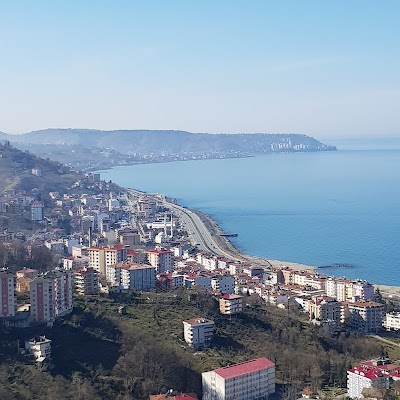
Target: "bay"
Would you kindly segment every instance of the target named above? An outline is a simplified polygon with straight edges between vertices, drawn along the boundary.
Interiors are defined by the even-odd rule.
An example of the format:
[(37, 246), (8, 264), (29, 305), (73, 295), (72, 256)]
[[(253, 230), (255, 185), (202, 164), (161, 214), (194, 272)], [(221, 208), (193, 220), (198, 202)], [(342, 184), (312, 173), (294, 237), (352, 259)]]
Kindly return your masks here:
[(231, 239), (238, 249), (251, 255), (317, 266), (344, 263), (353, 264), (352, 268), (331, 268), (324, 271), (329, 274), (369, 280), (374, 283), (400, 286), (400, 150), (382, 150), (352, 151), (344, 151), (305, 153), (273, 154), (240, 159), (201, 160), (117, 167), (106, 171), (101, 171), (102, 179), (110, 180), (122, 186), (134, 188), (153, 193), (161, 193), (176, 198), (180, 204), (196, 209), (211, 215), (227, 233), (238, 233), (238, 237)]

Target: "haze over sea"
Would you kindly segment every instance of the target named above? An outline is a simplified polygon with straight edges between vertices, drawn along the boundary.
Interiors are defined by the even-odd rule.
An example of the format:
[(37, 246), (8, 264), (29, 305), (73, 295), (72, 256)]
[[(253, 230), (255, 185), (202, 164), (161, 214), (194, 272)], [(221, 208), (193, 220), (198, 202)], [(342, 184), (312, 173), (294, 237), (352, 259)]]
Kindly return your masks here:
[(333, 268), (321, 270), (331, 275), (365, 279), (373, 283), (400, 286), (400, 149), (390, 150), (347, 150), (332, 152), (273, 154), (241, 159), (209, 160), (177, 162), (119, 167), (106, 171), (101, 171), (103, 179), (111, 180), (122, 186), (135, 188), (152, 193), (161, 193), (176, 198), (181, 205), (199, 210), (213, 217), (227, 233), (238, 233), (239, 237), (231, 239), (237, 248), (250, 255), (317, 266), (344, 263), (352, 264), (353, 268)]

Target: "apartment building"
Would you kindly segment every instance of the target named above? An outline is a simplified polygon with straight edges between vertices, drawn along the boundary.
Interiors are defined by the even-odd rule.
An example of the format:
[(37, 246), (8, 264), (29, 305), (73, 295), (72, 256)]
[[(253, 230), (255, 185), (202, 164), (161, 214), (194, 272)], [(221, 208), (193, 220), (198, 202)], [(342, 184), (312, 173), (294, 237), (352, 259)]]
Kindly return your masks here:
[(350, 324), (352, 328), (358, 331), (366, 334), (371, 333), (375, 333), (382, 327), (382, 323), (384, 314), (384, 305), (376, 302), (368, 301), (370, 302), (356, 302), (347, 304), (350, 316)]
[(31, 280), (37, 276), (38, 276), (39, 272), (38, 270), (34, 269), (26, 268), (24, 268), (16, 272), (16, 289), (17, 293), (25, 293), (29, 292), (29, 287)]
[(339, 326), (341, 317), (341, 306), (339, 302), (334, 298), (325, 296), (326, 297), (318, 297), (311, 299), (308, 303), (308, 309), (309, 315), (311, 320), (315, 319), (321, 321), (335, 321)]
[(15, 316), (17, 306), (16, 289), (16, 276), (12, 273), (8, 271), (0, 271), (0, 317), (10, 317)]
[(98, 294), (100, 289), (99, 278), (99, 272), (92, 268), (88, 268), (85, 270), (81, 270), (76, 272), (72, 275), (73, 279), (74, 292), (79, 296), (92, 295)]
[(186, 342), (191, 347), (196, 348), (209, 347), (213, 337), (214, 331), (214, 321), (203, 318), (194, 318), (194, 319), (183, 321), (184, 329), (184, 338)]
[(339, 302), (344, 301), (354, 302), (355, 301), (371, 301), (374, 296), (374, 286), (367, 282), (359, 280), (353, 281), (347, 279), (343, 279), (331, 277), (326, 280), (325, 288), (327, 296), (336, 298)]
[(34, 356), (37, 362), (42, 362), (51, 355), (51, 345), (52, 341), (44, 336), (38, 336), (40, 337), (35, 337), (25, 341), (25, 350)]
[(127, 259), (127, 251), (126, 247), (118, 244), (113, 247), (92, 247), (88, 249), (89, 263), (89, 267), (91, 267), (98, 271), (102, 276), (107, 277), (107, 268), (115, 264), (125, 262)]
[(31, 205), (31, 220), (34, 221), (40, 222), (43, 220), (44, 214), (44, 207), (43, 203), (37, 201), (33, 201)]
[(225, 275), (221, 276), (216, 276), (211, 278), (211, 287), (213, 291), (219, 292), (223, 294), (232, 294), (234, 293), (235, 281), (234, 277), (229, 275)]
[(155, 276), (156, 278), (156, 268), (152, 266), (141, 264), (130, 264), (129, 271), (130, 279), (130, 283), (129, 288), (136, 291), (146, 291), (153, 290), (156, 285)]
[(106, 279), (109, 284), (113, 286), (118, 287), (125, 289), (129, 289), (130, 285), (130, 275), (129, 271), (130, 265), (129, 263), (120, 263), (109, 266), (107, 269)]
[(275, 392), (275, 364), (266, 358), (259, 358), (257, 359), (207, 372), (202, 373), (202, 378), (203, 400), (250, 400), (265, 399), (271, 394)]
[(365, 389), (370, 389), (372, 388), (385, 391), (390, 388), (392, 378), (399, 379), (400, 367), (398, 364), (394, 364), (388, 359), (376, 359), (365, 361), (347, 371), (347, 384), (348, 396), (352, 399), (358, 399), (365, 398)]
[(119, 237), (119, 241), (121, 245), (128, 246), (135, 246), (140, 245), (141, 241), (141, 237), (140, 234), (136, 233), (132, 233), (128, 232), (130, 233), (122, 233)]
[(56, 317), (65, 315), (71, 312), (73, 307), (72, 300), (72, 277), (70, 273), (61, 271), (54, 271), (33, 279), (30, 284), (30, 291), (31, 313), (33, 320), (39, 322), (44, 322), (50, 325), (53, 323)]
[(399, 331), (400, 329), (400, 312), (395, 312), (391, 313), (388, 313), (384, 316), (383, 321), (383, 326), (386, 330), (391, 331)]
[(227, 295), (223, 295), (219, 300), (219, 305), (220, 313), (226, 315), (234, 315), (239, 313), (242, 312), (243, 306), (243, 296), (231, 294)]
[(159, 273), (167, 271), (172, 271), (173, 269), (173, 252), (169, 250), (162, 250), (154, 249), (156, 250), (151, 250), (147, 252), (149, 264), (156, 268), (157, 273)]

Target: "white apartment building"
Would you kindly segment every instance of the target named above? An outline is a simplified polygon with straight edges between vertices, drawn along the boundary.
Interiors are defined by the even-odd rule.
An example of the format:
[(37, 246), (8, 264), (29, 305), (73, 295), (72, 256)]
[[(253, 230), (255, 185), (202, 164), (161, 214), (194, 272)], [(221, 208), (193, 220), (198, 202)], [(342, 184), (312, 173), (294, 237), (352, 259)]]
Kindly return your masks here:
[(383, 321), (383, 326), (386, 330), (391, 331), (391, 330), (395, 331), (399, 331), (400, 329), (400, 312), (395, 312), (391, 313), (388, 313), (384, 316)]
[(219, 303), (220, 313), (226, 315), (234, 315), (239, 313), (242, 312), (243, 306), (242, 302), (243, 300), (243, 296), (231, 294), (227, 295), (223, 295), (219, 300)]
[(207, 372), (202, 373), (202, 378), (203, 400), (250, 400), (265, 399), (271, 394), (275, 392), (275, 364), (266, 358), (259, 358), (257, 359)]
[(89, 258), (84, 256), (85, 257), (74, 257), (70, 256), (72, 257), (67, 257), (62, 259), (63, 263), (63, 269), (68, 271), (69, 270), (80, 270), (84, 269), (88, 266)]
[(211, 278), (211, 286), (212, 290), (225, 294), (232, 294), (234, 293), (235, 281), (234, 277), (229, 275), (225, 275), (223, 276), (218, 276)]
[(0, 271), (0, 317), (10, 317), (15, 316), (17, 306), (16, 289), (16, 276), (12, 273), (8, 271)]
[(43, 213), (44, 209), (43, 203), (36, 201), (31, 203), (31, 220), (39, 222), (43, 220), (44, 212)]
[(148, 260), (149, 264), (156, 268), (157, 273), (159, 273), (167, 271), (172, 271), (173, 269), (173, 252), (169, 250), (160, 250), (154, 249), (156, 250), (151, 250), (147, 252)]
[(373, 299), (374, 295), (374, 287), (369, 283), (365, 281), (353, 281), (345, 279), (340, 279), (331, 277), (326, 280), (325, 284), (325, 288), (327, 296), (336, 298), (339, 302), (344, 301), (348, 301), (352, 302), (357, 301), (369, 301)]
[(184, 329), (184, 338), (186, 342), (191, 347), (198, 348), (205, 347), (209, 347), (214, 333), (214, 321), (203, 318), (197, 318), (189, 320), (183, 321)]
[(108, 209), (109, 211), (113, 211), (114, 209), (118, 209), (120, 206), (120, 201), (114, 198), (110, 198), (109, 200), (108, 198)]
[(35, 337), (25, 341), (25, 350), (29, 353), (33, 355), (38, 362), (42, 362), (51, 355), (51, 343), (52, 341), (44, 336), (38, 336), (40, 337)]
[(195, 285), (201, 286), (208, 290), (211, 290), (211, 277), (207, 276), (203, 276), (194, 274), (188, 274), (190, 275), (185, 275), (184, 279), (184, 283), (187, 288), (191, 288)]
[(120, 263), (118, 264), (112, 265), (107, 268), (107, 273), (106, 278), (107, 282), (113, 286), (119, 287), (125, 289), (129, 289), (130, 285), (130, 271), (129, 273), (130, 263)]
[(363, 399), (362, 390), (368, 388), (385, 389), (389, 389), (390, 381), (390, 375), (382, 373), (379, 369), (363, 367), (364, 366), (356, 366), (356, 367), (347, 371), (347, 388), (348, 392), (347, 395), (352, 399)]
[(371, 302), (360, 302), (348, 303), (348, 308), (350, 315), (350, 323), (353, 329), (363, 333), (375, 333), (382, 327), (382, 323), (384, 314), (384, 305), (382, 304), (370, 301)]

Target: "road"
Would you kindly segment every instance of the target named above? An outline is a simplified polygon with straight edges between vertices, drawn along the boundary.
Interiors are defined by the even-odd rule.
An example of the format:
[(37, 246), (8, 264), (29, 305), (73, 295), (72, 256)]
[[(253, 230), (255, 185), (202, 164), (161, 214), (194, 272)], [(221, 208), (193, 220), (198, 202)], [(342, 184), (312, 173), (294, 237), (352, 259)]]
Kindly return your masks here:
[[(211, 234), (202, 220), (196, 213), (188, 209), (166, 200), (165, 196), (157, 195), (149, 195), (151, 196), (156, 196), (158, 201), (166, 208), (173, 212), (180, 220), (188, 234), (190, 241), (194, 244), (196, 244), (198, 249), (201, 250), (236, 261), (249, 261), (257, 265), (264, 267), (270, 266), (269, 261), (255, 257), (247, 256), (225, 250)], [(133, 189), (128, 189), (133, 198), (132, 200), (141, 196), (149, 194)]]
[(175, 204), (165, 201), (164, 200), (163, 206), (175, 212), (178, 216), (185, 227), (192, 242), (197, 244), (197, 247), (202, 250), (221, 256), (226, 257), (231, 259), (242, 260), (242, 257), (237, 257), (221, 248), (217, 242), (213, 237), (199, 216), (190, 210)]
[(384, 338), (379, 335), (367, 335), (369, 336), (386, 343), (394, 346), (400, 347), (400, 343), (396, 342), (394, 342), (385, 338)]

